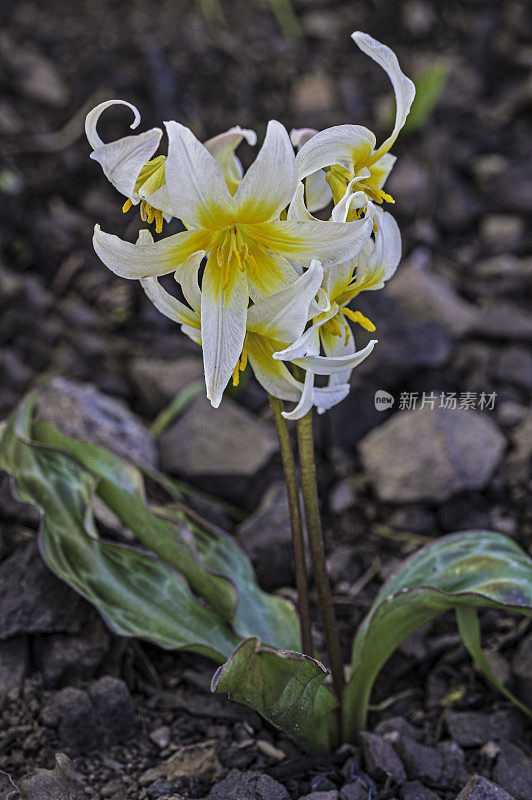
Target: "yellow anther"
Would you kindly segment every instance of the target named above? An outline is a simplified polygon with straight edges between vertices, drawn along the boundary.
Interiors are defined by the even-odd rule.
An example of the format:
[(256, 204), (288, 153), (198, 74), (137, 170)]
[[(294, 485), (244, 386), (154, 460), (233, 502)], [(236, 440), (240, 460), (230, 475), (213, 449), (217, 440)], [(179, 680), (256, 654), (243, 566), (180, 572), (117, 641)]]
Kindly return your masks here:
[(376, 330), (375, 325), (366, 317), (362, 313), (358, 311), (354, 311), (348, 308), (342, 308), (342, 312), (347, 318), (356, 323), (357, 323), (367, 331), (372, 332)]
[(149, 224), (153, 223), (154, 219), (154, 209), (148, 204), (146, 204), (146, 212), (147, 220)]
[(239, 385), (239, 363), (237, 360), (237, 364), (236, 364), (232, 374), (232, 385), (235, 387)]
[(242, 372), (246, 369), (248, 357), (247, 354), (247, 350), (244, 346), (240, 359), (240, 371), (243, 371)]
[(161, 233), (163, 229), (163, 216), (162, 211), (158, 210), (155, 210), (155, 227), (156, 233)]
[(123, 213), (127, 213), (132, 206), (132, 201), (129, 199), (128, 198), (124, 204), (123, 203), (122, 211)]
[(345, 331), (344, 346), (347, 346), (351, 336), (351, 331), (348, 325), (345, 326)]
[(225, 290), (229, 283), (230, 273), (230, 265), (231, 267), (230, 261), (227, 261), (225, 265), (224, 274), (222, 282), (222, 291)]
[(146, 205), (147, 205), (143, 199), (140, 204), (140, 214), (142, 221), (147, 221), (147, 214)]

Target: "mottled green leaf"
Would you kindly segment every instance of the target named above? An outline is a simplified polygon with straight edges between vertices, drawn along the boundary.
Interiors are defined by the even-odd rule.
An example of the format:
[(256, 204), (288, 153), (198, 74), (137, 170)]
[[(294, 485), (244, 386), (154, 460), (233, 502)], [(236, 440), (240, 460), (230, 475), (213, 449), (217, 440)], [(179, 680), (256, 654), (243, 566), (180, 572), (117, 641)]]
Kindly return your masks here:
[(319, 661), (298, 652), (273, 650), (261, 647), (258, 639), (250, 638), (239, 645), (229, 660), (217, 670), (212, 681), (212, 690), (216, 692), (227, 692), (232, 700), (249, 706), (278, 728), (296, 737), (314, 751), (329, 752), (336, 744), (338, 735), (336, 710), (337, 704), (332, 692), (322, 685), (328, 671)]
[(532, 560), (515, 542), (500, 534), (482, 531), (471, 531), (441, 538), (413, 555), (383, 586), (376, 600), (358, 631), (354, 641), (351, 666), (352, 670), (344, 699), (344, 738), (351, 741), (365, 725), (370, 694), (374, 681), (383, 665), (400, 643), (421, 626), (449, 609), (491, 607), (532, 615)]

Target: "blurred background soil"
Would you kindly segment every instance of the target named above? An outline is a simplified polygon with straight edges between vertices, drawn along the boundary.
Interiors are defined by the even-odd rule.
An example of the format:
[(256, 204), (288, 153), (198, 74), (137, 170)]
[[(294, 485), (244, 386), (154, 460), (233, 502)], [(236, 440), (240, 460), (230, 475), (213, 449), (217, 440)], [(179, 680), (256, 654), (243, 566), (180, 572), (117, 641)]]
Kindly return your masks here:
[[(508, 534), (529, 550), (532, 544), (531, 484), (532, 428), (532, 316), (530, 312), (532, 181), (532, 8), (525, 0), (441, 2), (425, 0), (293, 0), (294, 21), (276, 16), (268, 0), (222, 0), (225, 19), (208, 23), (199, 3), (182, 0), (139, 2), (0, 0), (0, 420), (38, 376), (57, 376), (42, 401), (44, 413), (75, 418), (79, 435), (94, 435), (134, 457), (147, 461), (238, 507), (237, 520), (201, 493), (192, 501), (206, 514), (235, 532), (252, 557), (264, 588), (290, 593), (289, 528), (280, 470), (265, 396), (250, 377), (214, 412), (201, 397), (154, 442), (146, 427), (177, 393), (201, 375), (200, 352), (167, 320), (156, 313), (135, 283), (117, 279), (97, 260), (90, 242), (94, 223), (133, 242), (140, 225), (136, 210), (121, 214), (122, 199), (105, 180), (82, 133), (85, 113), (100, 101), (118, 96), (138, 105), (144, 129), (176, 118), (204, 140), (236, 124), (256, 129), (260, 140), (271, 117), (290, 127), (325, 127), (350, 121), (369, 126), (382, 142), (393, 121), (392, 91), (386, 76), (351, 43), (350, 32), (361, 29), (393, 47), (405, 72), (415, 78), (438, 63), (449, 75), (437, 108), (420, 127), (401, 136), (393, 151), (399, 158), (387, 185), (403, 235), (404, 260), (386, 290), (363, 297), (357, 307), (375, 322), (380, 345), (356, 372), (350, 397), (319, 421), (317, 435), (330, 566), (348, 661), (350, 637), (382, 582), (402, 558), (430, 539), (456, 530), (489, 528)], [(360, 800), (369, 797), (429, 800), (455, 798), (474, 772), (499, 785), (485, 797), (531, 800), (532, 766), (523, 721), (474, 674), (451, 620), (443, 620), (408, 640), (386, 668), (375, 691), (377, 738), (328, 760), (305, 760), (294, 745), (247, 711), (208, 694), (209, 664), (110, 637), (95, 613), (45, 571), (34, 551), (35, 515), (11, 499), (5, 475), (0, 484), (0, 766), (16, 779), (53, 764), (56, 750), (71, 754), (88, 798), (200, 797), (221, 798), (315, 796), (317, 800)], [(517, 620), (484, 614), (485, 643), (500, 677), (523, 696), (532, 696), (532, 637)], [(106, 111), (100, 131), (106, 141), (129, 133), (127, 109)], [(379, 388), (394, 396), (393, 408), (376, 410), (373, 397)], [(458, 409), (440, 408), (441, 393), (456, 393)], [(459, 800), (482, 797), (473, 784)], [(180, 770), (160, 767), (177, 754)], [(254, 152), (246, 145), (240, 149), (246, 166)]]

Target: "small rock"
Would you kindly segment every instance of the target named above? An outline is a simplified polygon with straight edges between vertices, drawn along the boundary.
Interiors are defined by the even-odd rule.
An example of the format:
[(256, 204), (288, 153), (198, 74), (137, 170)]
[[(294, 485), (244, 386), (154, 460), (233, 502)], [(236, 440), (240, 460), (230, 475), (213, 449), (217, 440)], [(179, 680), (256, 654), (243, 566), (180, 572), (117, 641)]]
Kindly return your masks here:
[(363, 465), (381, 500), (400, 503), (423, 501), (442, 502), (460, 491), (485, 488), (504, 451), (505, 439), (490, 418), (472, 410), (435, 408), (426, 407), (421, 409), (398, 413), (364, 438), (359, 444)]
[(149, 738), (155, 745), (161, 749), (165, 748), (169, 745), (171, 736), (171, 732), (169, 726), (160, 726), (149, 733)]
[(423, 731), (414, 727), (403, 717), (394, 717), (385, 719), (378, 723), (375, 728), (375, 733), (385, 737), (388, 734), (397, 734), (400, 736), (406, 736), (413, 740), (420, 741), (423, 737)]
[(492, 740), (498, 741), (511, 739), (516, 732), (518, 736), (522, 729), (518, 715), (512, 711), (502, 710), (490, 713), (471, 711), (449, 711), (445, 715), (445, 721), (451, 738), (463, 746), (467, 747), (478, 746)]
[(465, 753), (458, 743), (454, 741), (449, 740), (438, 743), (437, 748), (444, 758), (442, 772), (440, 778), (440, 785), (445, 786), (450, 786), (457, 788), (463, 784), (469, 776), (469, 772), (465, 767)]
[(82, 633), (76, 635), (60, 634), (51, 634), (34, 637), (33, 652), (37, 668), (42, 674), (44, 684), (48, 687), (55, 687), (62, 683), (75, 683), (80, 680), (87, 680), (93, 677), (96, 670), (103, 660), (110, 647), (110, 636), (99, 617), (91, 613), (91, 622)]
[(267, 775), (255, 772), (242, 772), (233, 768), (226, 778), (212, 788), (206, 800), (290, 800), (288, 792), (284, 786)]
[(524, 231), (524, 219), (518, 216), (508, 215), (497, 215), (488, 215), (482, 220), (480, 228), (480, 235), (482, 239), (488, 245), (491, 252), (514, 252), (520, 247)]
[(512, 661), (512, 669), (515, 676), (518, 689), (518, 694), (528, 706), (532, 706), (532, 633), (530, 633), (522, 639), (518, 646)]
[(510, 436), (512, 448), (507, 460), (507, 474), (512, 480), (519, 481), (525, 481), (529, 478), (530, 472), (530, 465), (532, 458), (532, 410), (520, 424), (513, 429)]
[(506, 742), (501, 744), (501, 752), (498, 757), (493, 773), (493, 777), (494, 781), (515, 797), (516, 800), (529, 800), (532, 796), (532, 759), (527, 756), (520, 748), (513, 744)]
[(495, 372), (495, 379), (503, 383), (515, 384), (527, 390), (532, 389), (532, 354), (529, 349), (516, 345), (512, 345), (501, 350), (498, 357)]
[(148, 770), (141, 776), (141, 785), (146, 785), (160, 778), (172, 783), (176, 782), (180, 778), (200, 778), (211, 782), (217, 778), (223, 770), (217, 755), (216, 743), (209, 740), (196, 744), (181, 746), (171, 757), (160, 763), (155, 767)]
[(261, 421), (236, 403), (226, 398), (218, 409), (213, 409), (206, 397), (200, 396), (180, 419), (163, 433), (159, 441), (161, 458), (163, 469), (194, 481), (203, 488), (225, 496), (241, 505), (244, 497), (247, 505), (252, 507), (261, 488), (259, 476), (277, 449), (277, 441), (272, 427)]
[(96, 710), (100, 726), (106, 742), (110, 744), (129, 740), (135, 733), (138, 727), (138, 722), (133, 701), (127, 686), (123, 680), (110, 676), (104, 676), (89, 687), (89, 695)]
[(299, 800), (338, 800), (339, 794), (337, 790), (330, 790), (328, 791), (321, 791), (313, 792), (307, 795), (301, 796)]
[(19, 781), (18, 786), (21, 800), (85, 800), (85, 794), (79, 776), (74, 770), (72, 763), (63, 753), (56, 754), (56, 763), (53, 770), (37, 769), (29, 776)]
[(400, 737), (395, 745), (396, 749), (407, 771), (409, 778), (414, 779), (419, 779), (430, 783), (436, 785), (440, 782), (444, 764), (443, 754), (434, 748), (423, 745), (407, 737)]
[(243, 548), (252, 560), (259, 583), (267, 591), (272, 591), (282, 586), (293, 585), (293, 565), (290, 518), (285, 483), (275, 482), (266, 492), (259, 506), (237, 529), (237, 536)]
[(401, 800), (439, 800), (438, 796), (430, 789), (424, 786), (421, 782), (416, 780), (414, 781), (407, 782), (401, 786), (399, 792)]
[(480, 775), (473, 775), (456, 798), (456, 800), (514, 800), (514, 798), (499, 786)]
[(477, 309), (458, 295), (449, 280), (443, 275), (429, 269), (425, 264), (413, 260), (400, 268), (389, 287), (389, 295), (394, 298), (405, 317), (415, 321), (432, 320), (443, 324), (453, 336), (462, 336), (470, 329), (477, 315)]
[(0, 640), (20, 634), (31, 633), (78, 632), (86, 621), (88, 608), (84, 601), (65, 584), (55, 577), (41, 559), (34, 541), (29, 542), (18, 548), (0, 564)]
[(27, 638), (23, 636), (8, 639), (4, 641), (0, 641), (0, 705), (3, 697), (8, 693), (20, 688), (29, 666), (29, 651)]
[(151, 415), (155, 415), (171, 402), (178, 393), (187, 386), (203, 378), (203, 367), (201, 359), (193, 356), (183, 356), (182, 358), (172, 359), (138, 358), (134, 359), (131, 364), (131, 377), (144, 409)]
[(406, 773), (402, 763), (399, 757), (390, 743), (384, 738), (375, 734), (364, 732), (360, 735), (364, 761), (366, 769), (370, 776), (378, 780), (385, 780), (389, 774), (396, 783), (400, 783), (406, 780)]
[(62, 378), (54, 378), (40, 388), (37, 409), (37, 416), (50, 422), (65, 435), (108, 447), (119, 456), (154, 467), (157, 460), (154, 442), (147, 429), (136, 415), (131, 412), (123, 402), (99, 392), (94, 386), (76, 382)]
[(63, 746), (73, 751), (88, 752), (96, 748), (100, 740), (95, 710), (87, 692), (71, 687), (67, 687), (59, 692), (51, 702), (52, 709), (58, 716), (58, 733)]
[(532, 341), (532, 319), (530, 314), (516, 305), (506, 302), (498, 302), (483, 309), (479, 314), (469, 334), (497, 340), (509, 341), (520, 340), (526, 342)]
[(354, 782), (344, 785), (340, 791), (339, 800), (368, 800), (369, 794), (368, 786), (361, 780), (357, 778)]

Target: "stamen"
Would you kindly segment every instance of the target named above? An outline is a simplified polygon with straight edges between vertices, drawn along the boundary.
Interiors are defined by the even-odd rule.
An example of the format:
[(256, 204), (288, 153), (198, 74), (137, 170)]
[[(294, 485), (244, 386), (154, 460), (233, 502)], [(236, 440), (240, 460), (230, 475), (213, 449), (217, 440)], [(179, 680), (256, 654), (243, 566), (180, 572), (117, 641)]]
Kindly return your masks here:
[(232, 374), (232, 383), (233, 387), (237, 387), (239, 384), (239, 363), (237, 360), (237, 364), (236, 364)]
[(155, 227), (156, 233), (162, 233), (163, 227), (163, 216), (162, 211), (158, 210), (155, 210)]
[(246, 347), (244, 347), (240, 358), (240, 371), (243, 371), (242, 372), (246, 369), (248, 357), (247, 355), (247, 351)]
[(123, 203), (122, 211), (123, 213), (127, 213), (132, 206), (132, 201), (129, 199), (128, 198), (124, 204)]
[(222, 291), (225, 290), (229, 283), (230, 273), (230, 265), (231, 267), (230, 261), (227, 261), (225, 265), (224, 274), (222, 284)]
[(140, 204), (140, 214), (142, 221), (147, 221), (147, 218), (146, 203), (143, 199)]
[(351, 337), (351, 332), (350, 328), (347, 324), (345, 327), (345, 331), (344, 346), (348, 346), (347, 345)]
[(369, 332), (374, 332), (376, 329), (374, 324), (366, 317), (359, 311), (354, 311), (346, 307), (340, 309), (344, 315), (353, 322), (358, 323), (362, 327)]

